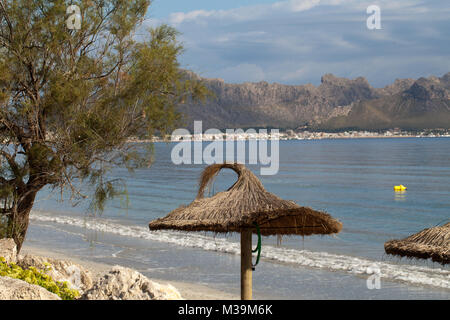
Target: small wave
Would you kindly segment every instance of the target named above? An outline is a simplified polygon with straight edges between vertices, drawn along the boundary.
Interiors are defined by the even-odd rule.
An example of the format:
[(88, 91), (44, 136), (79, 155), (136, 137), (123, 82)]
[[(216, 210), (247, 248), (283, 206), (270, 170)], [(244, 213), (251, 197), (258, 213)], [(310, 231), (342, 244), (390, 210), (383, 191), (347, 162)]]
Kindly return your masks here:
[[(275, 247), (266, 245), (260, 256), (264, 259), (301, 266), (345, 272), (357, 275), (370, 275), (375, 265), (379, 270), (381, 279), (400, 281), (420, 285), (426, 285), (443, 288), (450, 288), (450, 271), (439, 268), (431, 268), (419, 266), (402, 265), (385, 262), (375, 261), (363, 258), (320, 252)], [(91, 230), (115, 234), (123, 236), (167, 243), (175, 245), (238, 255), (240, 251), (240, 244), (224, 238), (216, 238), (196, 233), (188, 233), (172, 231), (149, 231), (146, 227), (136, 226), (126, 226), (110, 220), (98, 218), (85, 218), (51, 215), (41, 212), (32, 211), (31, 219), (40, 222), (47, 222), (74, 226)]]
[(117, 255), (125, 250), (123, 249), (120, 250), (112, 254), (112, 257), (117, 258)]

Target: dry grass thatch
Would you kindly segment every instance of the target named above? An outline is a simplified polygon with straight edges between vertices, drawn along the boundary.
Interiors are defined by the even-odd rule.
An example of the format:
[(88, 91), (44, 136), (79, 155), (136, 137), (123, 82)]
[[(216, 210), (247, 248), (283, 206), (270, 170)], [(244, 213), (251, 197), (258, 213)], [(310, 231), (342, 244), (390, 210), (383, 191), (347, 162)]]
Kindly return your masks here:
[[(149, 226), (151, 230), (171, 229), (189, 231), (209, 231), (219, 233), (239, 232), (245, 229), (251, 228), (255, 232), (254, 222), (258, 224), (262, 235), (290, 235), (332, 234), (340, 232), (343, 225), (328, 214), (316, 211), (310, 208), (300, 206), (291, 201), (284, 200), (271, 193), (267, 192), (257, 177), (242, 164), (227, 163), (210, 165), (203, 172), (200, 178), (200, 187), (196, 199), (187, 206), (183, 206), (173, 211), (163, 218), (150, 222)], [(237, 181), (226, 191), (220, 192), (209, 198), (204, 197), (205, 190), (222, 168), (228, 168), (234, 170), (238, 176)]]
[(450, 222), (444, 225), (426, 229), (401, 240), (392, 240), (385, 243), (385, 250), (387, 254), (398, 255), (404, 257), (410, 257), (426, 259), (432, 259), (432, 261), (438, 262), (444, 265), (450, 263)]

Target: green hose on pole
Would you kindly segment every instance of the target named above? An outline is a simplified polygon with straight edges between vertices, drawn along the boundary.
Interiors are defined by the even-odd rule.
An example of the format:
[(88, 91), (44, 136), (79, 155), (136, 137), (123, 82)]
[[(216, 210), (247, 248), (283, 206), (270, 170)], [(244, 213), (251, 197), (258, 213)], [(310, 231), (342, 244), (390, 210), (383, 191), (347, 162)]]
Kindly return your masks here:
[(258, 264), (260, 259), (261, 249), (261, 236), (260, 229), (257, 223), (254, 223), (254, 224), (256, 227), (258, 237), (258, 241), (257, 246), (254, 250), (252, 250), (253, 253), (257, 252), (257, 256), (255, 264), (252, 264), (252, 270), (255, 271), (256, 264), (257, 266)]

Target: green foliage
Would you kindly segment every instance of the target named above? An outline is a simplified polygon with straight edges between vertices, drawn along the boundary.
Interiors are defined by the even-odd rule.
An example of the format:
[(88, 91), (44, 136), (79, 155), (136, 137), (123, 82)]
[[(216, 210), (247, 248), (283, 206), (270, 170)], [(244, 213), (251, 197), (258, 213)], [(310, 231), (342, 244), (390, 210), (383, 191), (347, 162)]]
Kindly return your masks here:
[(50, 265), (46, 266), (46, 270), (40, 271), (33, 267), (27, 269), (23, 269), (19, 266), (13, 263), (7, 264), (4, 258), (0, 256), (0, 276), (5, 276), (10, 277), (15, 279), (19, 279), (31, 284), (40, 286), (53, 293), (57, 295), (64, 300), (72, 300), (76, 299), (80, 295), (78, 291), (70, 288), (67, 282), (62, 282), (54, 281), (46, 272), (52, 269)]
[[(28, 223), (28, 214), (33, 206), (35, 194), (47, 185), (65, 195), (67, 190), (74, 204), (88, 197), (84, 192), (87, 184), (93, 192), (91, 209), (101, 212), (107, 199), (126, 193), (125, 185), (118, 180), (107, 181), (106, 174), (115, 166), (125, 167), (130, 171), (151, 164), (152, 154), (140, 144), (130, 143), (131, 138), (151, 139), (153, 135), (169, 133), (179, 125), (180, 118), (179, 107), (188, 99), (204, 99), (209, 94), (202, 82), (185, 76), (186, 72), (180, 69), (178, 58), (184, 49), (177, 39), (178, 32), (166, 24), (145, 31), (143, 24), (151, 0), (2, 0), (0, 4), (0, 140), (4, 142), (0, 147), (0, 208), (0, 214), (19, 222), (10, 236), (19, 244), (23, 241)], [(81, 30), (68, 29), (66, 11), (69, 5), (77, 5), (81, 12)]]

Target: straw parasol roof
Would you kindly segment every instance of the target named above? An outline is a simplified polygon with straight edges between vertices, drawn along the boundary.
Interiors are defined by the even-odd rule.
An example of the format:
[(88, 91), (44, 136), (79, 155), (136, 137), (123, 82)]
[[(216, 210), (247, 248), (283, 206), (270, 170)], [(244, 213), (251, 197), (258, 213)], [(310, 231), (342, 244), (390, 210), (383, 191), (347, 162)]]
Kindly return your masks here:
[[(201, 175), (199, 191), (195, 200), (187, 206), (182, 206), (169, 213), (166, 217), (152, 221), (149, 225), (150, 230), (173, 229), (187, 231), (209, 231), (219, 233), (240, 232), (246, 229), (251, 229), (256, 232), (254, 223), (258, 224), (262, 235), (296, 235), (329, 234), (338, 233), (342, 228), (342, 223), (332, 218), (329, 214), (317, 211), (306, 207), (302, 207), (291, 201), (284, 200), (265, 190), (262, 184), (256, 176), (242, 164), (231, 163), (214, 164), (207, 167)], [(226, 191), (220, 192), (209, 198), (204, 197), (205, 190), (211, 183), (220, 170), (225, 168), (232, 169), (237, 173), (239, 179)]]
[(426, 259), (432, 258), (432, 261), (438, 262), (444, 265), (450, 263), (450, 222), (444, 225), (425, 229), (402, 240), (392, 240), (385, 243), (385, 250), (387, 254)]

